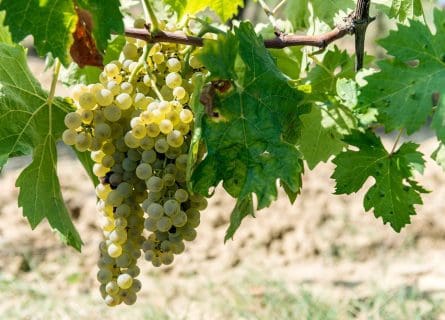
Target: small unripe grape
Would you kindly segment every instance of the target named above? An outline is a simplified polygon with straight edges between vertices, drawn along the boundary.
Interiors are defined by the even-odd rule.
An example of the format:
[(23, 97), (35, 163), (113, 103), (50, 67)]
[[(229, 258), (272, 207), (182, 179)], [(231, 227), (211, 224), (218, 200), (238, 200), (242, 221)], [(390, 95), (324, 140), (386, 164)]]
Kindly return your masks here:
[(164, 59), (164, 54), (160, 52), (156, 52), (152, 57), (154, 62), (155, 63), (159, 65), (159, 64), (163, 63), (165, 58)]
[(89, 124), (93, 121), (94, 115), (94, 113), (90, 110), (82, 110), (80, 113), (81, 118), (83, 123), (85, 124)]
[(97, 274), (97, 280), (102, 284), (110, 282), (112, 279), (112, 273), (110, 270), (106, 269), (101, 269), (103, 270), (99, 270)]
[(155, 144), (155, 140), (153, 138), (146, 136), (140, 140), (140, 144), (141, 148), (145, 150), (149, 150), (153, 148)]
[(179, 212), (180, 208), (180, 207), (179, 203), (176, 200), (170, 199), (166, 201), (163, 206), (165, 214), (170, 217), (175, 215)]
[(114, 160), (113, 156), (109, 155), (105, 155), (101, 162), (101, 164), (106, 168), (111, 168), (115, 164), (115, 160)]
[(106, 284), (106, 288), (105, 289), (108, 294), (114, 296), (112, 295), (116, 295), (119, 291), (119, 286), (118, 286), (116, 281), (112, 280), (114, 281), (110, 281)]
[(89, 147), (91, 143), (91, 136), (88, 134), (84, 132), (80, 132), (76, 137), (76, 141), (75, 145), (77, 150), (81, 152), (82, 152), (86, 151)]
[(189, 59), (189, 65), (194, 69), (199, 69), (203, 67), (203, 66), (199, 59), (196, 55), (191, 55)]
[(155, 150), (159, 153), (164, 153), (168, 150), (169, 146), (166, 139), (164, 138), (160, 138), (156, 140), (155, 146)]
[(160, 132), (159, 126), (155, 123), (149, 123), (146, 127), (146, 133), (148, 137), (154, 138), (158, 136)]
[(154, 219), (150, 217), (146, 219), (145, 218), (144, 224), (144, 228), (147, 230), (151, 232), (153, 232), (157, 231), (157, 220)]
[(174, 259), (174, 255), (170, 252), (166, 252), (161, 255), (161, 260), (164, 265), (169, 265), (173, 263)]
[(157, 156), (155, 151), (153, 150), (147, 150), (142, 153), (142, 161), (145, 163), (151, 164), (155, 162)]
[(95, 128), (95, 135), (98, 139), (103, 141), (111, 136), (111, 128), (108, 124), (104, 123), (98, 123)]
[(118, 95), (120, 91), (120, 87), (118, 83), (114, 80), (112, 80), (107, 83), (107, 88), (114, 96)]
[(140, 124), (135, 126), (134, 126), (132, 130), (131, 131), (135, 138), (137, 139), (141, 139), (145, 137), (147, 133), (146, 127), (144, 125)]
[(137, 18), (137, 20), (136, 18), (133, 24), (134, 28), (142, 29), (145, 28), (145, 19), (141, 18)]
[(133, 91), (133, 87), (131, 83), (127, 82), (122, 82), (120, 85), (121, 92), (124, 93), (131, 94)]
[(186, 202), (188, 200), (189, 196), (188, 192), (186, 190), (182, 189), (177, 189), (175, 192), (174, 196), (177, 201), (181, 203)]
[(183, 227), (187, 222), (188, 221), (186, 213), (182, 211), (181, 210), (178, 214), (172, 217), (172, 222), (175, 227)]
[(164, 212), (164, 207), (157, 203), (151, 203), (147, 209), (147, 211), (148, 215), (155, 220), (157, 220), (163, 216)]
[(184, 142), (184, 138), (180, 131), (176, 130), (174, 130), (168, 134), (167, 137), (167, 143), (171, 146), (177, 148), (181, 146)]
[(126, 133), (124, 139), (126, 145), (130, 148), (136, 148), (140, 146), (140, 140), (134, 136), (133, 132), (131, 131), (130, 131)]

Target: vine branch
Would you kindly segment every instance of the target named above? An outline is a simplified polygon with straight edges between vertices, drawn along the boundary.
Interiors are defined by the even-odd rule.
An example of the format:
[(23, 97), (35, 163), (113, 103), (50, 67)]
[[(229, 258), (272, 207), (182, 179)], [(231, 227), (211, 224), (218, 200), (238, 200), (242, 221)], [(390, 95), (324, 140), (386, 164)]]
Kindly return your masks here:
[[(325, 49), (327, 45), (349, 34), (355, 34), (356, 62), (356, 70), (361, 69), (363, 65), (365, 34), (368, 26), (376, 17), (369, 17), (369, 12), (371, 0), (357, 0), (357, 4), (355, 10), (345, 18), (343, 18), (343, 22), (338, 25), (331, 31), (318, 35), (277, 34), (275, 38), (263, 40), (265, 47), (281, 49), (286, 47), (295, 46), (312, 46)], [(190, 36), (182, 32), (170, 32), (149, 28), (145, 29), (125, 28), (125, 35), (131, 37), (141, 39), (151, 43), (160, 42), (165, 42), (189, 45), (200, 47), (205, 43), (203, 37)], [(272, 13), (274, 11), (268, 10)]]

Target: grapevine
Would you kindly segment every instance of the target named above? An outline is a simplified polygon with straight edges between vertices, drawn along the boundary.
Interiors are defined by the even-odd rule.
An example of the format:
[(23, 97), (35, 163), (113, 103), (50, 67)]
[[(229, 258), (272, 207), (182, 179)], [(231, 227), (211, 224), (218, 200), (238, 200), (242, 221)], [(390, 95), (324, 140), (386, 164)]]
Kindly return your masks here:
[[(387, 0), (374, 7), (371, 0), (346, 0), (329, 3), (326, 10), (318, 0), (307, 1), (307, 12), (302, 13), (299, 1), (255, 1), (269, 23), (263, 25), (233, 18), (245, 4), (242, 0), (227, 2), (223, 9), (211, 1), (142, 1), (138, 4), (145, 14), (145, 18), (137, 17), (132, 27), (126, 26), (117, 0), (104, 4), (84, 0), (55, 3), (53, 8), (32, 2), (23, 12), (17, 7), (24, 1), (4, 0), (0, 5), (5, 14), (0, 16), (0, 59), (3, 66), (0, 72), (0, 169), (13, 157), (33, 154), (33, 161), (21, 174), (16, 184), (20, 189), (18, 203), (34, 228), (45, 217), (66, 243), (80, 250), (82, 242), (64, 204), (56, 171), (58, 139), (73, 148), (94, 183), (103, 240), (99, 245), (97, 280), (106, 305), (134, 304), (143, 285), (137, 278), (141, 272), (140, 261), (146, 259), (154, 268), (174, 263), (175, 257), (186, 250), (186, 243), (196, 239), (201, 216), (214, 189), (220, 185), (236, 200), (225, 239), (233, 238), (243, 219), (275, 201), (280, 186), (293, 203), (302, 190), (304, 167), (313, 170), (319, 163), (331, 161), (334, 165), (335, 194), (352, 194), (366, 187), (363, 206), (399, 233), (410, 222), (426, 190), (416, 182), (416, 175), (421, 174), (425, 164), (424, 156), (409, 136), (430, 123), (438, 140), (438, 149), (432, 156), (444, 168), (444, 128), (443, 93), (445, 43), (439, 34), (445, 31), (445, 12), (437, 8), (432, 11), (434, 27), (428, 26), (421, 2)], [(391, 56), (378, 61), (365, 54), (366, 33), (375, 18), (370, 12), (379, 9), (398, 22), (397, 29), (378, 42)], [(47, 64), (55, 70), (50, 92), (44, 90), (26, 67), (25, 50), (18, 42), (28, 35), (33, 35), (38, 55), (47, 56)], [(61, 67), (67, 75), (62, 80), (71, 86), (71, 96), (63, 98), (55, 95)], [(353, 35), (354, 57), (331, 43)], [(32, 28), (52, 15), (54, 10), (56, 18), (49, 21), (56, 31), (53, 36)], [(381, 141), (380, 131), (397, 132), (392, 147), (386, 148)], [(213, 11), (219, 22), (206, 15), (206, 9)], [(369, 178), (374, 182), (369, 188), (364, 185)]]

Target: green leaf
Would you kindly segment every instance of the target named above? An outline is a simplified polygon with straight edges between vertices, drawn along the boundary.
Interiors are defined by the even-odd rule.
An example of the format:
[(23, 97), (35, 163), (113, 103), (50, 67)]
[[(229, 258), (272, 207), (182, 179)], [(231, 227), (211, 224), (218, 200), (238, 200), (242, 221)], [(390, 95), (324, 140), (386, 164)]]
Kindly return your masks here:
[(0, 10), (6, 10), (6, 16), (5, 22), (10, 28), (14, 42), (18, 42), (24, 39), (28, 35), (33, 35), (36, 48), (39, 55), (43, 56), (50, 52), (61, 61), (64, 65), (68, 65), (70, 60), (69, 55), (69, 49), (73, 41), (72, 34), (76, 28), (77, 18), (72, 1), (68, 0), (39, 1), (35, 0), (2, 0), (0, 3)]
[(33, 153), (32, 163), (21, 173), (17, 181), (17, 185), (20, 189), (19, 194), (19, 206), (23, 207), (23, 213), (28, 219), (33, 228), (41, 221), (46, 218), (52, 227), (58, 231), (66, 242), (79, 250), (82, 242), (70, 219), (68, 212), (64, 206), (56, 171), (57, 156), (55, 143), (60, 137), (64, 129), (64, 117), (69, 107), (62, 99), (54, 99), (51, 103), (47, 92), (43, 90), (26, 65), (26, 57), (24, 48), (0, 43), (0, 160), (14, 156)]
[[(99, 80), (99, 76), (102, 70), (98, 67), (88, 66), (81, 68), (75, 63), (71, 63), (68, 68), (64, 69), (61, 73), (60, 77), (60, 81), (67, 86), (71, 86), (79, 83), (88, 84), (97, 83)], [(125, 36), (118, 36), (109, 43), (105, 51), (105, 55), (103, 60), (105, 64), (118, 59), (123, 47), (125, 44)]]
[(288, 18), (293, 24), (296, 29), (306, 29), (310, 24), (309, 20), (310, 16), (308, 6), (309, 2), (312, 6), (313, 10), (313, 16), (325, 22), (330, 26), (334, 26), (334, 16), (341, 10), (348, 13), (349, 9), (353, 9), (355, 5), (354, 1), (350, 0), (293, 0), (288, 2), (286, 10), (286, 14)]
[[(203, 132), (202, 136), (207, 147), (207, 154), (203, 161), (199, 163), (192, 176), (195, 191), (201, 194), (208, 194), (210, 188), (217, 186), (221, 180), (227, 192), (238, 199), (238, 209), (243, 207), (254, 192), (258, 201), (258, 210), (267, 206), (278, 196), (276, 185), (278, 178), (295, 193), (301, 188), (301, 173), (303, 169), (299, 160), (301, 156), (293, 142), (296, 138), (300, 126), (299, 117), (306, 109), (302, 106), (303, 94), (289, 86), (288, 80), (277, 68), (271, 56), (263, 44), (263, 40), (256, 36), (251, 23), (241, 23), (239, 28), (235, 28), (234, 35), (239, 43), (237, 55), (244, 68), (239, 68), (232, 90), (216, 97), (214, 104), (221, 117), (215, 119), (207, 116), (203, 118), (202, 128)], [(249, 213), (242, 213), (237, 209), (234, 214), (239, 218), (232, 220), (237, 221)], [(206, 65), (210, 72), (220, 72), (219, 68), (212, 65)], [(229, 238), (237, 227), (235, 221), (230, 226)]]
[(432, 159), (435, 160), (438, 165), (445, 171), (445, 145), (442, 143), (440, 143), (440, 144), (436, 150), (435, 150), (431, 156)]
[(5, 16), (5, 12), (4, 11), (0, 11), (0, 42), (4, 43), (11, 44), (13, 43), (12, 39), (11, 34), (8, 27), (4, 25)]
[(165, 3), (171, 6), (172, 9), (177, 13), (179, 18), (186, 14), (195, 14), (204, 10), (208, 8), (214, 11), (224, 23), (238, 13), (238, 8), (244, 6), (244, 0), (185, 0), (181, 1), (175, 0), (164, 0)]
[(244, 198), (238, 200), (234, 209), (232, 212), (230, 219), (230, 224), (225, 236), (224, 241), (226, 241), (232, 238), (233, 239), (234, 234), (241, 224), (242, 220), (249, 215), (254, 216), (254, 209), (252, 197), (251, 195)]
[[(434, 18), (437, 31), (434, 36), (428, 27), (418, 21), (410, 21), (410, 26), (398, 25), (398, 30), (390, 32), (388, 37), (379, 42), (394, 58), (378, 62), (381, 71), (366, 78), (368, 85), (363, 88), (360, 101), (363, 108), (374, 107), (379, 111), (379, 119), (385, 126), (388, 131), (405, 128), (408, 134), (415, 132), (423, 125), (432, 111), (432, 95), (438, 93), (445, 94), (444, 84), (445, 80), (445, 39), (443, 35), (445, 31), (445, 12), (435, 9)], [(442, 111), (438, 111), (436, 119), (432, 120), (437, 130), (437, 124), (442, 124)], [(439, 132), (440, 139), (445, 139), (443, 133)]]
[(421, 0), (393, 0), (392, 3), (389, 15), (390, 18), (397, 18), (401, 22), (418, 17), (423, 15), (423, 9)]
[(72, 147), (75, 152), (77, 157), (83, 166), (85, 170), (90, 178), (94, 186), (96, 186), (99, 184), (99, 180), (95, 174), (93, 173), (93, 169), (94, 161), (92, 160), (89, 152), (79, 152), (76, 148)]
[(230, 33), (218, 35), (218, 41), (210, 40), (205, 40), (205, 45), (198, 55), (203, 65), (212, 66), (212, 71), (211, 78), (228, 79), (233, 79), (236, 77), (235, 70), (235, 60), (237, 55), (239, 43), (234, 35)]
[(322, 109), (317, 106), (313, 106), (310, 113), (301, 116), (302, 126), (301, 138), (299, 143), (300, 147), (300, 150), (310, 169), (313, 169), (318, 163), (327, 161), (330, 157), (339, 153), (343, 148), (345, 144), (341, 140), (342, 136), (338, 131), (336, 127), (332, 125), (327, 127), (324, 125), (323, 120)]
[(78, 0), (77, 2), (80, 7), (88, 11), (92, 15), (93, 23), (93, 35), (97, 46), (100, 51), (104, 51), (107, 47), (112, 33), (115, 32), (119, 34), (123, 34), (124, 30), (123, 16), (119, 9), (120, 5), (120, 0)]
[(367, 211), (374, 207), (374, 216), (382, 217), (384, 224), (389, 223), (395, 231), (399, 232), (406, 224), (410, 223), (410, 216), (415, 214), (414, 204), (422, 204), (420, 193), (427, 192), (413, 180), (413, 170), (422, 171), (425, 163), (421, 153), (417, 151), (418, 145), (410, 142), (403, 144), (394, 154), (389, 154), (385, 149), (380, 139), (372, 132), (361, 133), (357, 131), (345, 138), (345, 142), (359, 149), (358, 151), (348, 150), (338, 155), (333, 161), (337, 166), (332, 177), (336, 180), (336, 194), (349, 194), (358, 191), (371, 176), (375, 179), (374, 183), (365, 195), (364, 206)]

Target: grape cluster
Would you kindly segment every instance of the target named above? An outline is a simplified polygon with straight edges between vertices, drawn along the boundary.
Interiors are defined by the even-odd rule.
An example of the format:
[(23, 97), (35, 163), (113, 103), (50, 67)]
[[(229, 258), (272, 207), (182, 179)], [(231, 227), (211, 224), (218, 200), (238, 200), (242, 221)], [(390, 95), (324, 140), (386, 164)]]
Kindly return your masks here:
[(186, 174), (188, 155), (194, 116), (188, 105), (197, 74), (205, 71), (197, 58), (183, 45), (159, 43), (149, 46), (142, 40), (127, 39), (120, 59), (106, 64), (97, 84), (77, 85), (73, 88), (72, 96), (76, 111), (67, 114), (65, 118), (66, 129), (63, 134), (63, 141), (81, 151), (90, 151), (94, 163), (93, 172), (101, 181), (95, 188), (98, 199), (97, 209), (103, 216), (102, 228), (105, 239), (100, 244), (99, 270), (97, 277), (101, 284), (100, 291), (107, 305), (114, 306), (121, 303), (132, 304), (136, 301), (136, 294), (141, 288), (141, 282), (135, 278), (141, 273), (136, 262), (142, 255), (156, 267), (171, 264), (175, 255), (184, 252), (184, 241), (193, 241), (196, 236), (196, 228), (200, 222), (200, 211), (206, 208), (207, 204), (205, 197), (189, 193), (186, 184)]

